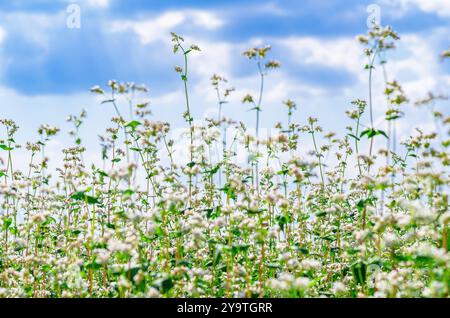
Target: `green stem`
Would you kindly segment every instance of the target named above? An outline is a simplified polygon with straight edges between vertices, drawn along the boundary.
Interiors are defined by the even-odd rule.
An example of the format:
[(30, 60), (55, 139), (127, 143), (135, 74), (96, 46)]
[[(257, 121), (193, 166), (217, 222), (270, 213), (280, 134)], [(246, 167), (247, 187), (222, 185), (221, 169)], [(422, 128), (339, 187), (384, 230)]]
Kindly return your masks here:
[[(194, 162), (193, 161), (193, 134), (192, 119), (190, 110), (190, 106), (188, 90), (187, 84), (188, 66), (188, 60), (187, 55), (189, 52), (184, 50), (184, 48), (180, 46), (184, 54), (184, 77), (183, 75), (184, 90), (186, 106), (186, 121), (187, 121), (189, 125), (190, 135), (190, 149), (189, 147), (190, 163)], [(192, 176), (193, 175), (189, 174), (188, 187), (189, 202), (189, 206), (191, 205), (192, 195)]]
[(321, 154), (318, 149), (316, 142), (315, 136), (314, 129), (313, 125), (311, 125), (311, 130), (312, 138), (316, 155), (318, 159), (319, 163), (320, 177), (321, 175), (322, 189), (326, 188), (325, 187), (325, 183), (323, 173), (321, 158)]

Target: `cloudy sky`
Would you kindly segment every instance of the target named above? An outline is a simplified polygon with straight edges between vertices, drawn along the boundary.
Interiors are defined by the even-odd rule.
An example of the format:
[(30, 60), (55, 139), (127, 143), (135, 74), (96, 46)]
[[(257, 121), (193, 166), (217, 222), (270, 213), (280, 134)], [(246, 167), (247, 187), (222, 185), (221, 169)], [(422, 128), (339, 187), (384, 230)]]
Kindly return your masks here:
[[(78, 114), (84, 107), (88, 112), (88, 119), (82, 131), (86, 143), (92, 150), (87, 155), (95, 159), (98, 152), (96, 136), (102, 133), (113, 113), (108, 105), (99, 105), (99, 99), (89, 93), (91, 86), (105, 84), (110, 79), (143, 83), (150, 88), (150, 99), (155, 119), (170, 121), (175, 128), (183, 126), (181, 115), (184, 109), (181, 81), (172, 67), (183, 62), (172, 54), (169, 32), (174, 31), (184, 36), (186, 41), (198, 44), (203, 51), (192, 58), (190, 85), (192, 92), (194, 118), (201, 118), (216, 111), (215, 95), (209, 84), (209, 77), (214, 73), (224, 74), (237, 89), (224, 113), (237, 117), (251, 127), (253, 116), (240, 101), (244, 94), (257, 91), (258, 81), (255, 67), (240, 54), (252, 45), (272, 44), (271, 57), (281, 61), (282, 68), (269, 74), (263, 105), (262, 126), (268, 127), (287, 118), (281, 103), (286, 97), (295, 100), (300, 107), (295, 118), (302, 123), (311, 115), (319, 118), (326, 130), (340, 131), (349, 124), (344, 112), (355, 98), (367, 99), (367, 73), (364, 69), (365, 59), (355, 37), (367, 31), (368, 5), (373, 3), (379, 5), (382, 25), (390, 24), (402, 37), (397, 51), (389, 53), (387, 66), (388, 78), (400, 80), (411, 101), (423, 97), (429, 91), (441, 94), (450, 94), (450, 63), (440, 61), (439, 54), (450, 46), (450, 0), (322, 0), (255, 0), (237, 1), (225, 0), (205, 1), (183, 0), (176, 1), (162, 0), (1, 0), (0, 8), (0, 118), (12, 118), (21, 126), (18, 141), (36, 140), (35, 130), (42, 122), (62, 127), (61, 137), (51, 145), (55, 154), (70, 141), (65, 118), (70, 114)], [(408, 106), (409, 117), (400, 123), (399, 132), (406, 136), (416, 124), (432, 128), (432, 120), (424, 111)], [(78, 4), (81, 10), (80, 28), (67, 28), (69, 4)], [(383, 128), (382, 118), (386, 107), (382, 94), (375, 94), (375, 114), (378, 127)], [(380, 93), (382, 77), (379, 69), (375, 71), (375, 90)], [(448, 110), (448, 103), (437, 104), (444, 112)]]

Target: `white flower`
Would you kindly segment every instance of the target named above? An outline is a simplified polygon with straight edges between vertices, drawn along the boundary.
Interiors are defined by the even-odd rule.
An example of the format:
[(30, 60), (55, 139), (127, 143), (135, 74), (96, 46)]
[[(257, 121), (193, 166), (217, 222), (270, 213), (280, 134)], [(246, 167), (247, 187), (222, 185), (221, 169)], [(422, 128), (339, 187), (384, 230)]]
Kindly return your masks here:
[(411, 220), (411, 217), (408, 215), (404, 214), (400, 214), (395, 216), (395, 220), (398, 226), (402, 228), (403, 228), (410, 224)]
[(144, 276), (142, 272), (140, 270), (136, 275), (134, 275), (133, 280), (138, 286), (142, 281), (144, 278)]
[(321, 267), (322, 263), (316, 260), (312, 259), (306, 259), (302, 261), (301, 262), (301, 267), (306, 270), (317, 270)]
[(343, 293), (347, 291), (347, 288), (345, 284), (339, 281), (334, 283), (332, 289), (333, 293), (338, 294)]
[(296, 278), (293, 285), (294, 285), (294, 288), (299, 290), (303, 290), (307, 288), (309, 286), (310, 282), (309, 278), (305, 277), (298, 277), (300, 278)]
[(384, 243), (387, 248), (391, 248), (395, 246), (396, 245), (398, 241), (397, 237), (394, 233), (390, 232), (389, 232), (384, 235)]
[(129, 252), (131, 249), (131, 247), (127, 244), (119, 240), (115, 239), (110, 239), (108, 242), (108, 250), (111, 252)]
[(102, 249), (96, 251), (96, 259), (97, 263), (102, 264), (107, 264), (110, 258), (110, 252), (106, 250)]
[(432, 208), (427, 207), (421, 202), (418, 200), (414, 200), (416, 201), (404, 201), (400, 202), (400, 206), (409, 211), (414, 219), (419, 222), (428, 222), (433, 221), (436, 217), (436, 215)]
[(127, 289), (131, 287), (131, 284), (125, 277), (121, 276), (120, 277), (118, 281), (118, 286), (122, 287), (123, 288)]

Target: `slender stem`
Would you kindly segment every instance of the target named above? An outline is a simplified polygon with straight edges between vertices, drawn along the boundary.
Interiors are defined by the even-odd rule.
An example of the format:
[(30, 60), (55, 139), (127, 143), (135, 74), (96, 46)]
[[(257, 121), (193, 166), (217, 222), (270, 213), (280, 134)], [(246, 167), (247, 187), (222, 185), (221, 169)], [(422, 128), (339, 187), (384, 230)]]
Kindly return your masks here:
[[(388, 131), (387, 133), (388, 137), (386, 140), (387, 153), (386, 156), (386, 167), (388, 167), (390, 163), (390, 148), (391, 128), (391, 120), (388, 120)], [(383, 61), (381, 64), (383, 73), (383, 77), (385, 84), (385, 88), (387, 88), (388, 79), (385, 64)], [(383, 215), (384, 211), (385, 191), (386, 190), (382, 189), (381, 196), (381, 215)], [(389, 103), (387, 100), (388, 105), (387, 106), (389, 110)]]
[[(216, 87), (216, 91), (218, 102), (218, 107), (219, 105), (218, 112), (218, 121), (219, 127), (221, 126), (222, 114), (222, 106), (223, 102), (220, 95), (219, 89), (220, 88)], [(224, 134), (222, 144), (222, 161), (224, 158), (225, 148), (225, 144), (224, 140), (226, 132), (225, 128), (222, 133)], [(219, 187), (222, 187), (222, 176), (221, 165), (219, 165), (218, 175), (219, 181)], [(216, 151), (218, 156), (219, 156), (218, 152), (217, 145), (216, 143)]]
[[(376, 49), (371, 60), (369, 67), (369, 107), (370, 121), (370, 125), (372, 130), (374, 129), (373, 108), (372, 86), (373, 69), (375, 58), (377, 57), (378, 53), (378, 49)], [(370, 143), (369, 156), (373, 155), (372, 154), (373, 144), (373, 138), (371, 138)], [(369, 164), (368, 171), (370, 171), (370, 166)]]
[(318, 149), (316, 142), (313, 125), (311, 125), (311, 130), (312, 138), (316, 154), (317, 157), (319, 162), (319, 167), (321, 179), (323, 190), (325, 187), (325, 183), (323, 174), (321, 158), (321, 154)]
[[(189, 149), (190, 161), (191, 164), (193, 161), (193, 133), (192, 120), (191, 116), (189, 99), (187, 83), (188, 67), (188, 61), (187, 54), (189, 53), (182, 48), (182, 50), (184, 54), (184, 78), (183, 78), (185, 98), (186, 104), (186, 121), (187, 121), (189, 125), (190, 135), (190, 145)], [(192, 194), (192, 174), (189, 174), (188, 186), (189, 200), (189, 205), (191, 204)]]
[[(121, 125), (123, 129), (124, 133), (126, 150), (126, 156), (128, 165), (130, 163), (129, 156), (129, 152), (128, 137), (128, 133), (126, 129), (127, 128), (122, 125)], [(120, 120), (124, 120), (115, 101), (114, 91), (112, 91), (112, 103), (118, 116)]]
[[(259, 146), (259, 131), (260, 115), (262, 100), (264, 88), (264, 78), (265, 74), (262, 70), (260, 61), (258, 61), (257, 63), (259, 74), (260, 72), (260, 87), (258, 101), (256, 108), (256, 151), (258, 154)], [(259, 161), (257, 156), (255, 166), (255, 181), (258, 194), (259, 192)]]
[(356, 137), (358, 138), (355, 138), (355, 148), (357, 160), (358, 169), (359, 171), (359, 175), (363, 174), (362, 173), (362, 171), (360, 161), (359, 154), (358, 137), (360, 124), (360, 120), (361, 114), (358, 114), (356, 129)]

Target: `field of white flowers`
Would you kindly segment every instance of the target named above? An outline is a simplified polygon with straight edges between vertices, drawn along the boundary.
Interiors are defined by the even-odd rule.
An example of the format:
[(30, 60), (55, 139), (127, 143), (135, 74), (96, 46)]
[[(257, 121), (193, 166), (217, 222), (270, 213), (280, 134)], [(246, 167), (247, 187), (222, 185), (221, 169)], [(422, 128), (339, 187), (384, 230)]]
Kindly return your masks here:
[[(245, 123), (223, 116), (222, 107), (234, 91), (223, 77), (213, 74), (210, 84), (217, 93), (218, 117), (207, 119), (199, 126), (191, 114), (189, 94), (189, 58), (194, 54), (203, 54), (198, 46), (186, 43), (181, 36), (172, 33), (173, 51), (179, 58), (181, 66), (175, 66), (185, 98), (187, 165), (180, 165), (173, 160), (175, 140), (170, 138), (171, 125), (152, 117), (149, 104), (136, 99), (147, 95), (147, 88), (133, 84), (110, 81), (106, 87), (95, 86), (90, 91), (103, 99), (102, 106), (114, 108), (116, 115), (101, 140), (103, 165), (97, 166), (83, 160), (85, 149), (79, 135), (86, 113), (68, 118), (73, 125), (74, 146), (63, 150), (64, 160), (55, 171), (49, 168), (46, 147), (51, 139), (58, 138), (59, 128), (42, 124), (35, 142), (20, 145), (14, 140), (18, 128), (12, 120), (1, 119), (0, 169), (0, 297), (448, 297), (450, 288), (449, 187), (450, 116), (436, 111), (434, 103), (447, 97), (431, 94), (420, 101), (409, 101), (399, 82), (385, 82), (384, 92), (372, 92), (373, 69), (385, 67), (385, 51), (394, 49), (399, 37), (390, 27), (378, 27), (358, 39), (369, 61), (365, 67), (369, 81), (367, 100), (355, 99), (346, 114), (353, 122), (344, 135), (325, 133), (316, 118), (297, 116), (295, 101), (287, 100), (273, 124), (278, 132), (268, 138), (260, 138), (259, 116), (264, 110), (264, 83), (281, 63), (270, 59), (270, 46), (253, 48), (243, 53), (261, 77), (258, 96), (244, 95), (242, 101), (254, 114), (255, 122)], [(410, 107), (427, 107), (434, 116), (436, 133), (427, 134), (419, 130), (402, 144), (396, 141), (396, 124)], [(372, 96), (384, 93), (386, 112), (387, 132), (374, 128)], [(25, 147), (29, 154), (29, 168), (23, 171), (15, 167), (15, 151)], [(237, 144), (245, 149), (248, 160), (243, 164), (237, 160)], [(314, 151), (308, 153), (301, 147), (305, 139), (313, 143)], [(233, 138), (225, 138), (224, 131), (233, 127)], [(448, 50), (442, 54), (443, 64), (450, 55)], [(333, 165), (323, 163), (325, 158), (333, 158)], [(379, 148), (378, 139), (387, 147)]]

